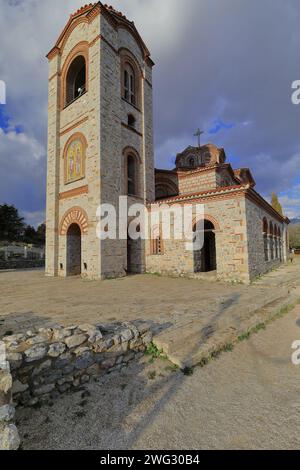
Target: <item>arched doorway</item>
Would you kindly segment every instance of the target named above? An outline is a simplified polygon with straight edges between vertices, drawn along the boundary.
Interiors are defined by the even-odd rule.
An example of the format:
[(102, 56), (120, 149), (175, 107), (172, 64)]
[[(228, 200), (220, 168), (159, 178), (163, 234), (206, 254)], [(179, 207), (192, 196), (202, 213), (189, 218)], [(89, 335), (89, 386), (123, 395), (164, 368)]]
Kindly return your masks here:
[[(130, 234), (128, 230), (127, 243), (127, 275), (134, 274), (138, 274), (142, 273), (142, 242), (141, 238), (133, 239)], [(140, 234), (141, 228), (139, 224), (136, 228), (137, 235), (139, 232)]]
[(198, 230), (203, 231), (204, 243), (202, 249), (194, 249), (194, 272), (207, 272), (216, 271), (217, 267), (216, 250), (215, 226), (210, 220), (204, 220), (204, 225), (201, 224), (201, 227), (197, 227), (196, 223), (194, 227), (194, 232)]
[(81, 231), (80, 226), (76, 223), (72, 223), (69, 227), (67, 231), (67, 275), (70, 276), (81, 275)]

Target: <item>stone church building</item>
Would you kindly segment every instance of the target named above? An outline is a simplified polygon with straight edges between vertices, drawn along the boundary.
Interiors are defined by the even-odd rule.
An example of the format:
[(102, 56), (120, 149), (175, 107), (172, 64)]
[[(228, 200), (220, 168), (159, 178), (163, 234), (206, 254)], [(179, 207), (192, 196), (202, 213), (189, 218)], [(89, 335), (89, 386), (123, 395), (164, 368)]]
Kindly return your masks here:
[[(48, 56), (49, 64), (47, 210), (46, 275), (53, 276), (81, 275), (90, 279), (102, 279), (146, 272), (187, 275), (213, 271), (218, 279), (246, 282), (287, 260), (287, 227), (289, 221), (273, 209), (255, 190), (255, 182), (249, 168), (234, 170), (226, 160), (226, 153), (212, 144), (188, 148), (177, 155), (176, 168), (172, 170), (159, 170), (154, 167), (152, 98), (152, 69), (154, 65), (150, 53), (133, 23), (113, 8), (99, 2), (85, 6), (72, 15)], [(101, 239), (97, 237), (98, 207), (104, 204), (111, 204), (118, 210), (120, 196), (126, 197), (129, 207), (142, 202), (147, 208), (145, 218), (159, 208), (190, 204), (204, 204), (204, 214), (201, 228), (204, 238), (204, 247), (199, 250), (186, 250), (186, 241), (173, 238), (164, 239), (160, 225), (150, 229), (147, 240), (134, 240), (124, 237)], [(192, 229), (197, 232), (199, 220), (194, 220)]]

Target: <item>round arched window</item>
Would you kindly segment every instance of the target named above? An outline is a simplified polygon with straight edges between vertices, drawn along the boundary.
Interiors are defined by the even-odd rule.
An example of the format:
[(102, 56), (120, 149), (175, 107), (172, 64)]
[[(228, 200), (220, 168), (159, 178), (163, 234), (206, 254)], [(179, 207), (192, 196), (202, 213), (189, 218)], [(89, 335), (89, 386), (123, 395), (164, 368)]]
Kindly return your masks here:
[(67, 73), (66, 82), (66, 99), (65, 106), (71, 103), (85, 93), (86, 89), (86, 64), (85, 59), (81, 54), (74, 59), (69, 68)]

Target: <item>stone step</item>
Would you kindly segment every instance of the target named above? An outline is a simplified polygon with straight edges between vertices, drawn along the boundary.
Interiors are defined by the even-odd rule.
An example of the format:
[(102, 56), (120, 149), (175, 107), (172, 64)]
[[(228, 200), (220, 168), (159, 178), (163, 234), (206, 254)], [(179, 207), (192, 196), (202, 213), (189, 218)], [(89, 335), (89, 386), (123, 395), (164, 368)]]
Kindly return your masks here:
[(219, 330), (213, 325), (207, 325), (205, 330), (203, 330), (203, 324), (195, 322), (188, 323), (170, 331), (164, 332), (154, 337), (154, 342), (159, 349), (162, 349), (171, 361), (182, 369), (195, 366), (199, 364), (203, 358), (207, 358), (212, 352), (218, 351), (227, 345), (237, 341), (238, 336), (255, 326), (273, 317), (281, 308), (294, 303), (300, 299), (300, 289), (289, 294), (271, 301), (247, 314), (243, 320), (238, 324), (229, 325), (225, 328)]

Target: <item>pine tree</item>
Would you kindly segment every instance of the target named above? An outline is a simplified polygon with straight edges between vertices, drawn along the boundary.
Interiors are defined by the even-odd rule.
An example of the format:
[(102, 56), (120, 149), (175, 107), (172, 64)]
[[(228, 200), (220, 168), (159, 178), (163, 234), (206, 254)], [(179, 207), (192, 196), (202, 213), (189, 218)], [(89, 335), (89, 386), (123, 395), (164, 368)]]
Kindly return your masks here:
[(276, 193), (272, 192), (272, 196), (271, 203), (272, 207), (281, 215), (283, 216), (283, 210), (281, 205), (278, 199), (278, 197)]
[(20, 241), (22, 235), (24, 230), (24, 222), (23, 218), (19, 216), (18, 210), (12, 205), (2, 204), (4, 205), (0, 205), (0, 240), (5, 241)]

